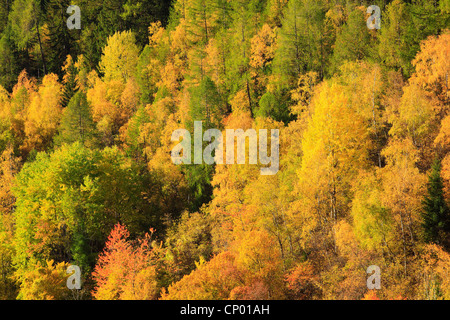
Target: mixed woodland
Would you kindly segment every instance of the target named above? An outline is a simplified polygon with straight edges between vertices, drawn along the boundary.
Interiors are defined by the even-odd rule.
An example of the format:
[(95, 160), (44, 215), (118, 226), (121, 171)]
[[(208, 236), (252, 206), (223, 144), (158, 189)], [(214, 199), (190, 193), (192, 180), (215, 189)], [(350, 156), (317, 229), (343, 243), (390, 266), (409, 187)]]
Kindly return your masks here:
[[(0, 299), (99, 299), (103, 300), (182, 299), (450, 299), (450, 0), (174, 0), (170, 2), (147, 0), (0, 0)], [(276, 175), (260, 175), (260, 165), (175, 165), (171, 159), (172, 133), (181, 127), (193, 131), (195, 121), (202, 121), (204, 129), (278, 129), (280, 133), (280, 169)], [(66, 285), (68, 265), (81, 267), (82, 288), (69, 290)], [(366, 269), (373, 264), (381, 269), (381, 290), (368, 290)], [(80, 6), (81, 29), (67, 28), (68, 6)], [(381, 29), (368, 29), (369, 5), (381, 8)]]

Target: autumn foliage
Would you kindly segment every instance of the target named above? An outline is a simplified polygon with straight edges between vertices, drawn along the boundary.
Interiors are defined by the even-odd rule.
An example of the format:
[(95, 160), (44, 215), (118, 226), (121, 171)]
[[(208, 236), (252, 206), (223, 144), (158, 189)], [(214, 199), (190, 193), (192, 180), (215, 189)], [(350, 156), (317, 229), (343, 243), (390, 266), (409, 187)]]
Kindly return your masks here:
[[(351, 300), (450, 299), (450, 107), (449, 103), (450, 41), (448, 1), (381, 1), (382, 29), (367, 29), (367, 8), (357, 1), (297, 0), (173, 0), (170, 7), (162, 1), (83, 1), (83, 30), (68, 30), (59, 13), (64, 9), (59, 1), (13, 0), (6, 5), (0, 0), (0, 299), (87, 299), (110, 300), (230, 299), (346, 299)], [(173, 131), (183, 128), (193, 133), (194, 121), (202, 121), (203, 129), (280, 130), (279, 171), (276, 175), (260, 175), (262, 163), (241, 165), (221, 164), (175, 165), (170, 154), (177, 142), (171, 140)], [(67, 266), (81, 266), (82, 289), (67, 289)], [(366, 269), (373, 264), (381, 269), (381, 289), (368, 289)]]

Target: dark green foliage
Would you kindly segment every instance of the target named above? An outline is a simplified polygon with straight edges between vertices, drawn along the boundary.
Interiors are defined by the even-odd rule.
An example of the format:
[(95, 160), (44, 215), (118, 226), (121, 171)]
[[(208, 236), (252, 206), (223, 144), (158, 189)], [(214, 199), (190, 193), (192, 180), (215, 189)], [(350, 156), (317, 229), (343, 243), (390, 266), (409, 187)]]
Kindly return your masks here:
[(8, 0), (1, 0), (0, 3), (0, 34), (2, 33), (6, 26), (8, 21), (8, 15), (11, 8), (12, 1)]
[(13, 36), (11, 32), (11, 28), (9, 25), (0, 37), (0, 86), (3, 86), (6, 90), (11, 91), (13, 86), (17, 81), (17, 76), (20, 71), (18, 66), (17, 59), (18, 54), (14, 43)]
[(69, 30), (67, 26), (67, 20), (70, 16), (66, 12), (67, 8), (71, 5), (71, 2), (67, 0), (62, 1), (58, 0), (48, 0), (46, 11), (46, 21), (49, 31), (49, 39), (48, 66), (49, 72), (52, 72), (62, 76), (62, 72), (61, 67), (65, 62), (67, 55), (71, 54), (74, 58), (78, 55), (79, 51), (77, 43), (80, 36), (81, 31), (76, 29)]
[[(121, 1), (117, 0), (101, 1), (80, 0), (77, 4), (67, 0), (1, 0), (0, 4), (0, 40), (7, 33), (13, 35), (6, 38), (13, 40), (14, 48), (5, 52), (4, 43), (0, 44), (0, 62), (14, 60), (16, 70), (7, 70), (12, 76), (7, 75), (14, 79), (21, 70), (26, 69), (30, 76), (41, 77), (45, 74), (51, 72), (62, 75), (61, 68), (68, 54), (75, 57), (82, 52), (91, 69), (96, 69), (101, 56), (102, 49), (106, 44), (107, 38), (117, 31), (134, 30), (137, 35), (137, 42), (140, 47), (144, 47), (148, 40), (148, 33), (147, 29), (151, 22), (160, 21), (165, 25), (167, 23), (171, 1), (160, 1), (156, 0), (148, 1), (133, 0)], [(81, 30), (68, 30), (66, 22), (70, 15), (66, 11), (71, 4), (79, 5), (81, 12)], [(0, 79), (0, 84), (4, 84), (9, 89), (8, 81)], [(20, 50), (21, 58), (17, 59), (15, 49)], [(0, 63), (0, 68), (5, 64)], [(7, 26), (11, 27), (9, 32)]]
[(427, 192), (424, 198), (423, 203), (422, 221), (424, 240), (428, 242), (436, 243), (442, 245), (448, 242), (450, 234), (450, 211), (443, 194), (443, 181), (440, 174), (441, 170), (441, 165), (439, 159), (434, 161), (429, 178)]
[(199, 164), (195, 165), (187, 165), (183, 167), (183, 172), (185, 173), (189, 188), (189, 195), (190, 193), (189, 202), (189, 208), (190, 212), (194, 212), (199, 210), (203, 205), (207, 203), (212, 199), (213, 189), (211, 182), (214, 171), (214, 166), (205, 164), (200, 165)]
[(76, 79), (77, 75), (77, 70), (73, 63), (67, 68), (65, 76), (66, 76), (64, 87), (62, 101), (62, 107), (66, 107), (71, 99), (74, 95), (78, 89), (78, 84)]

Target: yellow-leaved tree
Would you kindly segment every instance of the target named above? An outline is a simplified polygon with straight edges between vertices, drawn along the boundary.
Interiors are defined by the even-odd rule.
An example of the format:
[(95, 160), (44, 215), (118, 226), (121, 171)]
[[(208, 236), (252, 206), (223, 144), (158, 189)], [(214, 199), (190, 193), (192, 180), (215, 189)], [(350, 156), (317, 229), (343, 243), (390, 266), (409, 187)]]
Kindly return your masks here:
[(62, 113), (62, 93), (63, 87), (58, 80), (58, 76), (55, 74), (49, 74), (44, 77), (41, 84), (38, 89), (31, 97), (31, 102), (27, 109), (25, 125), (25, 132), (26, 138), (23, 148), (28, 152), (34, 149), (41, 151), (46, 149), (50, 144), (57, 130)]
[(139, 53), (138, 47), (136, 45), (135, 37), (131, 31), (125, 31), (121, 32), (117, 32), (108, 38), (107, 44), (103, 50), (100, 65), (100, 70), (104, 75), (104, 81), (117, 80), (121, 81), (124, 83), (131, 77), (135, 75), (137, 62)]
[[(354, 109), (346, 95), (344, 87), (334, 82), (324, 82), (318, 88), (312, 102), (312, 113), (303, 136), (302, 145), (302, 163), (297, 172), (298, 178), (294, 191), (298, 199), (292, 203), (292, 213), (301, 226), (303, 242), (311, 237), (313, 230), (318, 227), (330, 226), (346, 213), (351, 199), (351, 183), (356, 177), (359, 170), (367, 166), (367, 157), (370, 144), (367, 127), (363, 117)], [(332, 222), (331, 225), (326, 222)]]

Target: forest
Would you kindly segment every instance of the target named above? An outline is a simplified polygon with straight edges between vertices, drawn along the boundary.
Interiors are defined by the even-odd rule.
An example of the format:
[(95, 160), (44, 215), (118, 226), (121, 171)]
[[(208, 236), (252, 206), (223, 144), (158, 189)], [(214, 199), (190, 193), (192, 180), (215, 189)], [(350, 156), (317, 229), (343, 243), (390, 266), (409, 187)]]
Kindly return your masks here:
[[(0, 0), (0, 300), (450, 300), (450, 0), (171, 0)], [(171, 160), (172, 132), (183, 127), (193, 134), (196, 120), (206, 129), (279, 130), (279, 171), (271, 176), (259, 174), (265, 164), (176, 164)], [(81, 28), (68, 28), (68, 6), (80, 7)], [(74, 289), (67, 286), (70, 265), (81, 269), (81, 287)], [(371, 290), (367, 282), (369, 266), (380, 268), (381, 286)], [(372, 4), (379, 7), (378, 28), (369, 28)]]

